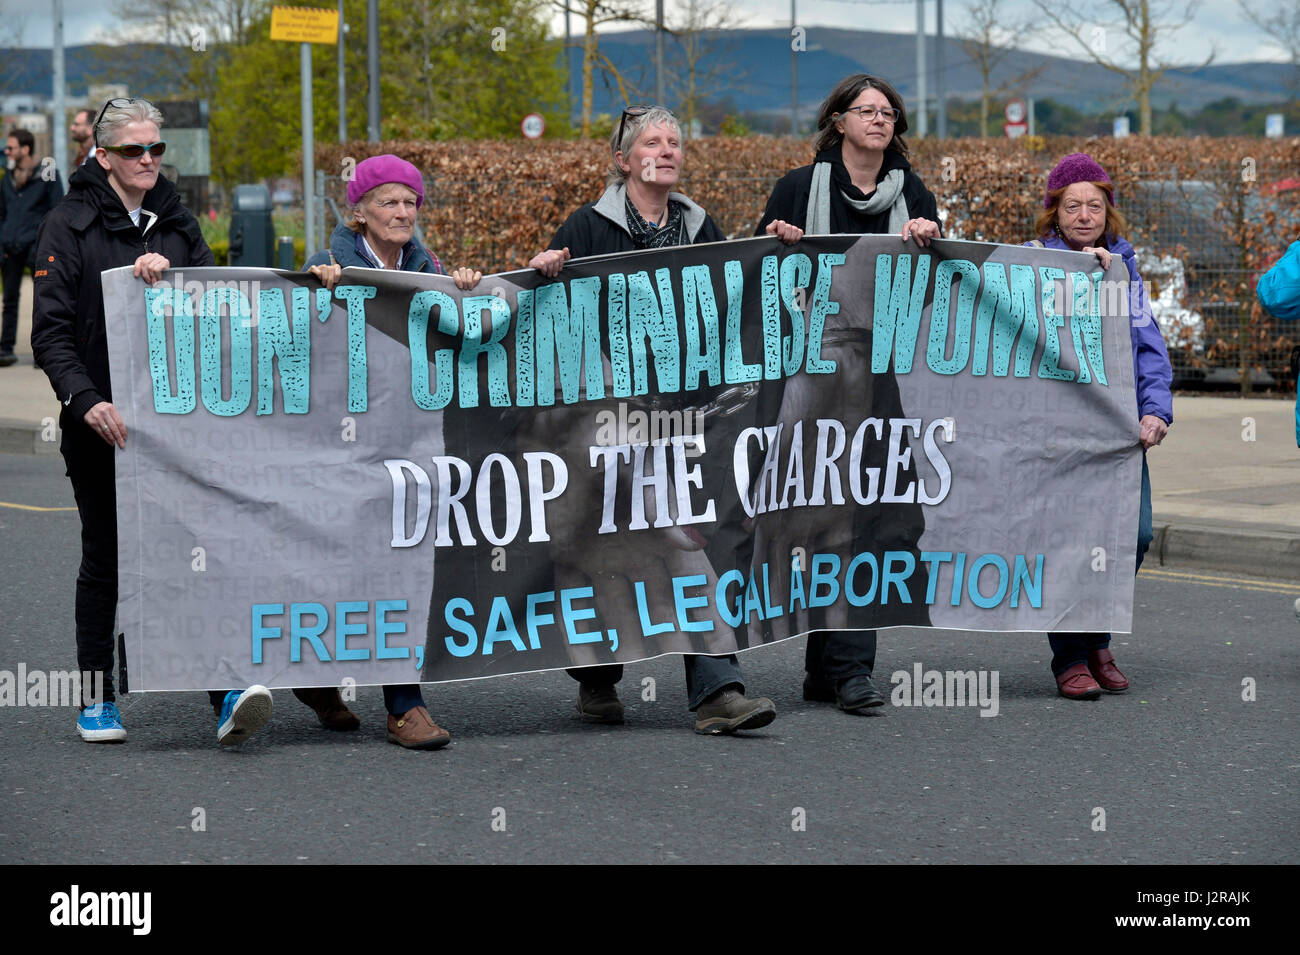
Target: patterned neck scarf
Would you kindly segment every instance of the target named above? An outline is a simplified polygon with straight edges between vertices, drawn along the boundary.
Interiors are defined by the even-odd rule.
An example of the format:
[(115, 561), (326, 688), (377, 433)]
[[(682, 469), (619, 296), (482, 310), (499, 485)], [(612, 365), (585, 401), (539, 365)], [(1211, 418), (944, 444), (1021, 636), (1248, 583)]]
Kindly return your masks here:
[(684, 225), (683, 210), (681, 203), (671, 200), (667, 204), (668, 211), (666, 220), (663, 225), (656, 228), (646, 221), (636, 208), (630, 197), (625, 197), (625, 208), (627, 224), (634, 243), (640, 249), (669, 247), (687, 244)]

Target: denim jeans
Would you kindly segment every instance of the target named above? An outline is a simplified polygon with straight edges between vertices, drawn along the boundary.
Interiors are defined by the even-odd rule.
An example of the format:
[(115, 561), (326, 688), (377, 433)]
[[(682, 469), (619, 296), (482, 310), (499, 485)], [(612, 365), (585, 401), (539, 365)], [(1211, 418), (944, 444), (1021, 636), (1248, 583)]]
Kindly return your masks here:
[[(1056, 676), (1075, 665), (1086, 662), (1090, 651), (1108, 648), (1112, 637), (1109, 633), (1061, 633), (1047, 635), (1053, 651), (1052, 670)], [(1146, 457), (1144, 451), (1142, 469), (1141, 494), (1135, 572), (1140, 568), (1146, 553), (1153, 539), (1152, 495)]]
[[(687, 654), (682, 656), (686, 678), (689, 710), (694, 711), (710, 696), (724, 687), (733, 684), (738, 685), (743, 694), (744, 684), (736, 655), (721, 657)], [(623, 667), (620, 663), (567, 669), (569, 675), (580, 682), (601, 685), (614, 685), (622, 679)]]

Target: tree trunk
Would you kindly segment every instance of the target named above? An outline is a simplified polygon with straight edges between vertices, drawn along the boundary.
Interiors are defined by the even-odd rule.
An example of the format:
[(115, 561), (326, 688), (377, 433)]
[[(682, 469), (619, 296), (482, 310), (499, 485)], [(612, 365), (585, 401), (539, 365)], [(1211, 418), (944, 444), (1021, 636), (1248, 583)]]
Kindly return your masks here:
[(593, 103), (593, 77), (597, 40), (594, 21), (595, 13), (590, 3), (586, 19), (582, 73), (582, 99), (581, 136), (588, 139), (591, 135), (591, 127)]

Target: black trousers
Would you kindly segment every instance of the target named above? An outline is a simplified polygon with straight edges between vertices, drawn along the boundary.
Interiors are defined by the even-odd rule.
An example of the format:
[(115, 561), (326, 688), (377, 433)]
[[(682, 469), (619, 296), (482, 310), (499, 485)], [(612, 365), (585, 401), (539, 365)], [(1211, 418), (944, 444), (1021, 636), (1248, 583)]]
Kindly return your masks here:
[[(82, 554), (76, 581), (75, 617), (78, 665), (80, 672), (103, 673), (104, 702), (115, 701), (114, 669), (115, 631), (114, 625), (118, 594), (116, 506), (113, 446), (94, 435), (82, 422), (74, 424), (65, 418), (62, 451), (81, 521)], [(210, 703), (219, 707), (226, 691), (209, 691)]]
[(877, 645), (877, 632), (873, 630), (850, 631), (846, 630), (818, 630), (808, 634), (805, 657), (805, 668), (807, 672), (816, 676), (822, 676), (834, 683), (859, 675), (871, 675), (874, 667)]
[(19, 296), (23, 277), (27, 264), (30, 250), (25, 248), (20, 250), (7, 251), (3, 252), (3, 261), (0, 265), (0, 277), (3, 283), (3, 311), (0, 323), (0, 353), (12, 353), (15, 349), (18, 325)]

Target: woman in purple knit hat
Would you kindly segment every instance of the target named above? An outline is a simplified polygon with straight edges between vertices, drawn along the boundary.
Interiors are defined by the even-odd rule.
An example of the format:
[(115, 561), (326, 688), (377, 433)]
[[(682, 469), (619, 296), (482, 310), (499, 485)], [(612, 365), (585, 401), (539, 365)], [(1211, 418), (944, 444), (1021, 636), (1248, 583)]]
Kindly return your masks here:
[[(1114, 186), (1103, 167), (1085, 152), (1065, 156), (1049, 174), (1043, 211), (1034, 226), (1038, 237), (1026, 245), (1095, 253), (1107, 270), (1113, 256), (1121, 256), (1130, 276), (1130, 329), (1143, 460), (1137, 551), (1138, 568), (1153, 538), (1151, 491), (1145, 451), (1161, 442), (1172, 422), (1172, 369), (1163, 337), (1153, 316), (1131, 244), (1124, 237), (1129, 225), (1116, 206)], [(1052, 667), (1061, 695), (1071, 699), (1098, 699), (1102, 692), (1123, 693), (1130, 685), (1110, 654), (1110, 633), (1049, 633), (1053, 654)]]
[[(447, 274), (437, 257), (421, 245), (415, 234), (417, 213), (425, 198), (422, 173), (415, 166), (392, 153), (368, 158), (357, 165), (347, 188), (349, 217), (333, 231), (328, 249), (319, 251), (306, 261), (304, 268), (331, 290), (337, 285), (344, 267), (388, 269), (433, 274)], [(451, 735), (432, 720), (418, 684), (382, 686), (387, 717), (387, 737), (389, 741), (410, 749), (436, 749), (448, 744)], [(355, 730), (360, 719), (347, 707), (336, 688), (295, 688), (295, 696), (314, 710), (323, 726), (333, 730)], [(450, 274), (460, 289), (471, 289), (481, 280), (481, 272), (463, 267)]]

